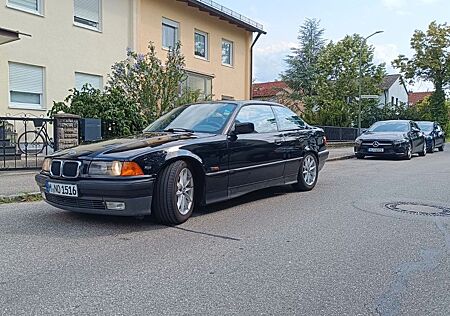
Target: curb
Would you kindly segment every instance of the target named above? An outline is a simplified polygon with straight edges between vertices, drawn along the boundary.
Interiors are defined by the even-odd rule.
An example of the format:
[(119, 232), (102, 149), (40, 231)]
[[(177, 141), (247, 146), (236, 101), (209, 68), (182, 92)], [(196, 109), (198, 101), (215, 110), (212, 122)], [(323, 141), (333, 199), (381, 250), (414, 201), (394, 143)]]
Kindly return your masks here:
[(353, 154), (349, 155), (341, 156), (338, 157), (330, 158), (326, 160), (328, 162), (344, 160), (347, 160), (355, 158), (355, 155)]
[(40, 192), (33, 192), (31, 193), (27, 193), (19, 194), (4, 196), (0, 196), (0, 205), (3, 204), (15, 203), (26, 202), (33, 202), (42, 200), (42, 196)]

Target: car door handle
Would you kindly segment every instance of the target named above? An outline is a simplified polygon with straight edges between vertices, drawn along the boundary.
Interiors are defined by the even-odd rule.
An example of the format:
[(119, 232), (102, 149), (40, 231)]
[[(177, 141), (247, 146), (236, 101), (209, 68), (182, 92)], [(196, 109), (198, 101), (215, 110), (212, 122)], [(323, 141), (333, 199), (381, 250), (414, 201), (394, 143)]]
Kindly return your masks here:
[(283, 141), (283, 139), (275, 139), (274, 141), (275, 145), (279, 146), (282, 145)]

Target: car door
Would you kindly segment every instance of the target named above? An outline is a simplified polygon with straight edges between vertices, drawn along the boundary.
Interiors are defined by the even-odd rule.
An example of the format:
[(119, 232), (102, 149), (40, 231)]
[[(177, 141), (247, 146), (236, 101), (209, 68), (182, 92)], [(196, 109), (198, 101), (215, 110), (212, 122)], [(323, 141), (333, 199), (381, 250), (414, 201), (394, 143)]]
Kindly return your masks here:
[(278, 132), (276, 120), (273, 111), (269, 105), (257, 104), (250, 104), (242, 107), (239, 111), (235, 119), (235, 123), (253, 123), (255, 128), (254, 133), (235, 135), (231, 134), (228, 138), (229, 158), (229, 191), (230, 197), (236, 196), (248, 192), (270, 186), (283, 184), (283, 172), (284, 168), (283, 159), (283, 155), (280, 149), (283, 140), (280, 132)]
[(421, 134), (420, 129), (416, 123), (414, 122), (410, 122), (410, 131), (409, 133), (411, 141), (413, 145), (413, 153), (416, 153), (420, 151), (423, 145), (423, 137), (421, 137)]
[(287, 108), (282, 106), (272, 106), (274, 112), (278, 122), (279, 130), (283, 136), (283, 146), (282, 144), (283, 158), (285, 161), (284, 178), (286, 183), (292, 183), (297, 181), (298, 173), (301, 163), (301, 159), (305, 153), (305, 149), (308, 148), (312, 132), (307, 126), (294, 112)]
[(438, 147), (442, 146), (444, 144), (445, 140), (444, 132), (443, 131), (439, 124), (436, 123), (435, 126), (435, 146)]

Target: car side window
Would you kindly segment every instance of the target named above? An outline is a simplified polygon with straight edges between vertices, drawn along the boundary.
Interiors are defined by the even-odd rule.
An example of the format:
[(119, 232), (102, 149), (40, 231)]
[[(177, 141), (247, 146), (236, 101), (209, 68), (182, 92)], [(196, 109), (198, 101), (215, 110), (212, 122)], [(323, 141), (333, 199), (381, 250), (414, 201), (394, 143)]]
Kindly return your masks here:
[(273, 112), (270, 106), (254, 104), (245, 106), (241, 109), (236, 117), (235, 122), (240, 123), (253, 123), (255, 128), (255, 133), (269, 133), (277, 131), (277, 125), (275, 117)]
[(285, 107), (279, 106), (274, 106), (272, 107), (278, 120), (280, 126), (279, 127), (280, 131), (295, 130), (300, 129), (304, 129), (306, 125), (304, 121), (300, 118), (299, 119), (298, 115), (289, 109)]

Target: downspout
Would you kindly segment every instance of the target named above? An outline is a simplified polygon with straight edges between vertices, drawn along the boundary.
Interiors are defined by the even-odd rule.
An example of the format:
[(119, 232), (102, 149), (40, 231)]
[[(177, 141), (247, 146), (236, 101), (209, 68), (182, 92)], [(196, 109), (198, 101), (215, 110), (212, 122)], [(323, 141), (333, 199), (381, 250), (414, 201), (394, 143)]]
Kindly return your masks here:
[(250, 53), (250, 100), (253, 99), (253, 49), (260, 36), (264, 33), (259, 31), (251, 46)]

